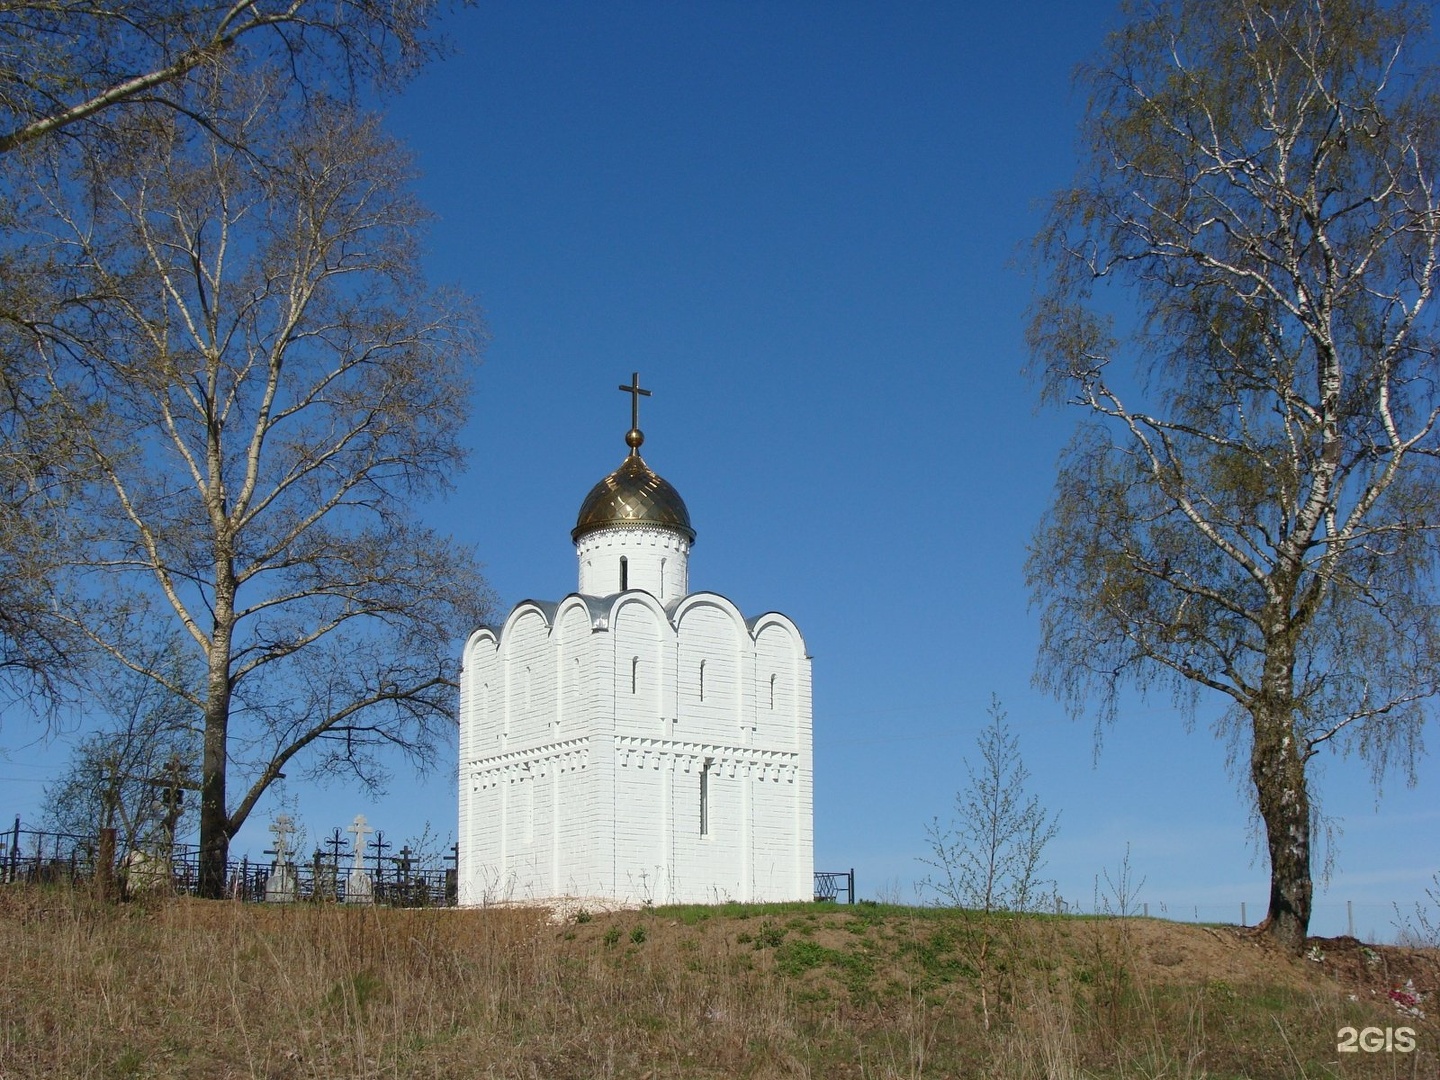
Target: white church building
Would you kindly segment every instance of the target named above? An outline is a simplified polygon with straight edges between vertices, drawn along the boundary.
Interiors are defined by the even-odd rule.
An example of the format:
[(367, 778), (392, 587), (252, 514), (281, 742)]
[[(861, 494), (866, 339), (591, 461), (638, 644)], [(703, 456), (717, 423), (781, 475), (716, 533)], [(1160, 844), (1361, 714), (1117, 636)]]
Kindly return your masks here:
[(628, 457), (586, 495), (571, 534), (578, 557), (578, 590), (558, 601), (520, 601), (499, 627), (480, 627), (464, 648), (459, 724), (459, 898), (463, 905), (587, 896), (636, 904), (810, 899), (813, 894), (813, 805), (811, 665), (802, 636), (790, 618), (774, 612), (748, 618), (722, 594), (689, 590), (689, 557), (697, 536), (682, 498), (640, 456), (638, 397), (650, 395), (633, 376)]

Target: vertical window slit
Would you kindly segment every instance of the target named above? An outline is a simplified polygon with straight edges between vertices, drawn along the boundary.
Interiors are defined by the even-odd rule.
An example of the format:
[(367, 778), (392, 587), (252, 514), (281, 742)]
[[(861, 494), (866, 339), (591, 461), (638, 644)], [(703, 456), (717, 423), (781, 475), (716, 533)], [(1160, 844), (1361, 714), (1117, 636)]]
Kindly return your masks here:
[(628, 591), (628, 558), (623, 555), (620, 559), (620, 591)]
[(699, 832), (701, 836), (709, 835), (708, 820), (708, 783), (709, 769), (713, 759), (706, 758), (702, 766), (699, 777)]

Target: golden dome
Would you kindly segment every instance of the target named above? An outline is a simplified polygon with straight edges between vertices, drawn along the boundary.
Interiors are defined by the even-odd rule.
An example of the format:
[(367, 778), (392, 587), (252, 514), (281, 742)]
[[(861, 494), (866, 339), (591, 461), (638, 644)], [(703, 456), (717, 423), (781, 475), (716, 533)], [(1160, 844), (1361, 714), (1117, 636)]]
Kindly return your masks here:
[[(572, 537), (577, 542), (586, 534), (605, 528), (646, 527), (668, 528), (681, 533), (693, 544), (695, 536), (684, 501), (674, 487), (650, 469), (638, 452), (638, 446), (643, 437), (634, 440), (626, 438), (632, 449), (620, 467), (596, 484), (582, 503)], [(640, 433), (632, 428), (633, 435)]]

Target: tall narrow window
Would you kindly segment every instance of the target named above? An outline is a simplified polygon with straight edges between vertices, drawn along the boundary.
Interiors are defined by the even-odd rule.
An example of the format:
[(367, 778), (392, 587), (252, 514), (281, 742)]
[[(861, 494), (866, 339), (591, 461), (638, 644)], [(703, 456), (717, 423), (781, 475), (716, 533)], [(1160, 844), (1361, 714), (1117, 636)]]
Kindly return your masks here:
[(666, 585), (666, 573), (667, 559), (662, 558), (660, 562), (660, 600), (665, 601), (667, 592)]
[(532, 845), (534, 841), (536, 807), (535, 778), (527, 773), (522, 779), (525, 796), (526, 813), (525, 818), (525, 842)]
[(708, 783), (709, 769), (713, 759), (706, 758), (702, 766), (699, 777), (699, 832), (701, 836), (708, 836), (709, 832), (708, 823)]
[(628, 559), (623, 556), (620, 559), (620, 591), (628, 591)]
[(705, 695), (705, 661), (701, 660), (699, 664), (698, 678), (699, 686), (699, 700), (703, 702)]
[(639, 659), (636, 657), (632, 659), (631, 684), (631, 693), (634, 694), (637, 692), (638, 675), (638, 669)]
[(776, 675), (772, 674), (770, 678), (770, 699), (769, 706), (773, 711), (775, 704), (775, 693)]

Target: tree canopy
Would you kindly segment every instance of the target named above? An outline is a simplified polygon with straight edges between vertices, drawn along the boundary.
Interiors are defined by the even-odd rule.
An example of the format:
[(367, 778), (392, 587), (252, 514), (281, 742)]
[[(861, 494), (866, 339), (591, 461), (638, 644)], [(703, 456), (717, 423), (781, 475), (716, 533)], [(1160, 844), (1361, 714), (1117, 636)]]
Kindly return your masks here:
[(94, 193), (72, 183), (74, 171), (93, 167), (102, 156), (121, 164), (165, 117), (201, 135), (241, 147), (247, 137), (220, 87), (262, 80), (270, 95), (288, 100), (282, 123), (302, 126), (336, 102), (354, 105), (359, 88), (401, 80), (437, 49), (431, 23), (438, 6), (429, 0), (284, 1), (271, 5), (244, 0), (79, 5), (0, 0), (0, 239), (0, 696), (32, 708), (52, 708), (68, 696), (70, 684), (91, 655), (58, 614), (56, 596), (73, 553), (69, 549), (74, 493), (89, 480), (88, 466), (57, 408), (36, 353), (52, 326), (86, 298), (67, 291), (55, 248), (32, 226), (45, 209), (35, 197), (61, 190), (79, 206)]
[[(118, 106), (172, 111), (204, 125), (214, 124), (221, 114), (197, 108), (183, 90), (190, 77), (206, 69), (251, 70), (266, 67), (287, 73), (279, 89), (353, 89), (359, 80), (400, 76), (434, 48), (426, 26), (437, 5), (429, 0), (282, 0), (269, 4), (248, 0), (131, 1), (123, 5), (58, 4), (31, 0), (0, 0), (0, 155), (100, 118)], [(79, 131), (80, 138), (95, 138), (94, 125)]]
[(1435, 582), (1440, 496), (1435, 288), (1440, 279), (1440, 86), (1428, 65), (1426, 10), (1363, 0), (1171, 0), (1126, 8), (1126, 21), (1080, 78), (1091, 97), (1081, 136), (1083, 159), (1073, 187), (1056, 195), (1037, 245), (1044, 284), (1029, 327), (1035, 370), (1047, 399), (1077, 405), (1087, 416), (1061, 462), (1054, 501), (1033, 539), (1028, 574), (1044, 620), (1037, 679), (1079, 711), (1097, 705), (1102, 723), (1113, 718), (1122, 687), (1168, 688), (1190, 712), (1219, 699), (1216, 724), (1236, 737), (1265, 831), (1272, 885), (1267, 927), (1292, 948), (1302, 943), (1310, 919), (1312, 810), (1309, 762), (1326, 748), (1363, 756), (1378, 776), (1392, 763), (1412, 777), (1440, 661), (1440, 617)]
[[(0, 560), (0, 675), (21, 695), (59, 686), (84, 648), (95, 669), (87, 693), (134, 675), (168, 696), (158, 715), (184, 714), (199, 743), (201, 890), (221, 894), (229, 841), (283, 770), (383, 784), (394, 751), (425, 767), (450, 737), (459, 638), (488, 614), (490, 598), (472, 551), (425, 527), (418, 506), (446, 486), (465, 458), (459, 440), (483, 333), (468, 297), (427, 283), (418, 258), (427, 216), (410, 191), (413, 169), (405, 152), (360, 105), (359, 86), (402, 76), (433, 47), (426, 0), (207, 4), (196, 2), (102, 9), (0, 2), (0, 233), (0, 531), (18, 541)], [(157, 665), (155, 642), (177, 642), (174, 662)]]
[[(226, 78), (188, 91), (223, 97), (231, 138), (220, 140), (170, 117), (148, 118), (138, 133), (117, 125), (117, 152), (88, 156), (81, 179), (95, 197), (78, 203), (61, 177), (45, 213), (73, 301), (39, 339), (50, 391), (92, 470), (77, 547), (87, 579), (67, 611), (68, 621), (110, 660), (161, 683), (202, 717), (202, 889), (219, 894), (228, 843), (268, 787), (293, 762), (315, 776), (342, 771), (370, 784), (382, 781), (376, 750), (397, 748), (424, 765), (449, 733), (454, 701), (456, 637), (485, 618), (490, 600), (470, 552), (422, 526), (414, 502), (443, 487), (464, 458), (456, 437), (467, 408), (479, 327), (464, 297), (425, 286), (416, 243), (424, 216), (408, 190), (409, 161), (373, 120), (336, 101), (296, 126), (263, 83)], [(188, 644), (196, 677), (185, 681), (148, 663), (147, 643), (176, 633)]]

